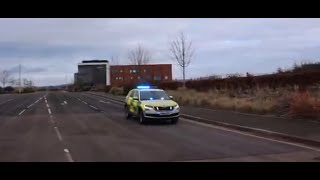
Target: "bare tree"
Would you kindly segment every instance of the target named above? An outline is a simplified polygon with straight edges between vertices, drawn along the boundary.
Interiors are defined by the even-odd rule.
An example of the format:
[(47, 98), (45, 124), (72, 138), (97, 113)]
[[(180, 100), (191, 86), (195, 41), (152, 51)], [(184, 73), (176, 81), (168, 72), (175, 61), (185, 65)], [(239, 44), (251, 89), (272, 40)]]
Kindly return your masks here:
[(111, 59), (111, 64), (114, 65), (119, 65), (120, 64), (120, 60), (119, 56), (112, 56)]
[(186, 37), (182, 31), (176, 38), (176, 39), (170, 42), (170, 46), (169, 49), (171, 53), (171, 58), (175, 61), (176, 61), (178, 65), (182, 68), (183, 74), (183, 85), (185, 88), (185, 70), (191, 62), (195, 51), (192, 46), (192, 41), (188, 41), (186, 38)]
[(6, 84), (7, 83), (10, 76), (9, 72), (6, 70), (2, 70), (4, 71), (0, 72), (0, 79), (3, 86), (4, 88)]
[(14, 78), (12, 76), (8, 81), (8, 83), (12, 86), (13, 86), (17, 85), (18, 82), (19, 81)]
[(149, 50), (145, 48), (140, 45), (137, 46), (137, 47), (129, 51), (128, 56), (129, 59), (132, 65), (138, 65), (138, 66), (142, 65), (147, 64), (151, 61), (152, 57), (152, 56)]
[(33, 82), (30, 80), (24, 78), (23, 81), (24, 86), (27, 87), (32, 87), (33, 86)]

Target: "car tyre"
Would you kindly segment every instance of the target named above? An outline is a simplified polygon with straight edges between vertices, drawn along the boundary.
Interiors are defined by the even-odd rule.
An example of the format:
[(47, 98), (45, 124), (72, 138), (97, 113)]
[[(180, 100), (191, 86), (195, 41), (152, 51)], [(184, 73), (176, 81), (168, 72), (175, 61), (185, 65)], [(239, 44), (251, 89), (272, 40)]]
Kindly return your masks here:
[(139, 123), (142, 124), (146, 124), (146, 117), (145, 119), (144, 115), (142, 111), (139, 111)]
[(132, 116), (129, 110), (128, 106), (126, 106), (125, 109), (125, 117), (126, 119), (130, 119)]

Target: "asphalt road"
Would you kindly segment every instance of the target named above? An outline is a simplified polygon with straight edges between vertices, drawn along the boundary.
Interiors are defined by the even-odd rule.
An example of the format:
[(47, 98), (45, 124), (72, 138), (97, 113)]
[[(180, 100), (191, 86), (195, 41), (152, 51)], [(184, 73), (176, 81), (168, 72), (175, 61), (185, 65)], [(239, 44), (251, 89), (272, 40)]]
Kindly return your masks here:
[(33, 162), (46, 161), (72, 162), (121, 161), (319, 161), (320, 150), (314, 150), (296, 145), (252, 136), (228, 130), (183, 119), (176, 125), (161, 123), (154, 123), (146, 125), (140, 125), (136, 120), (126, 120), (122, 112), (123, 106), (106, 99), (84, 93), (56, 92), (37, 92), (37, 93), (17, 95), (0, 95), (0, 161), (29, 161)]

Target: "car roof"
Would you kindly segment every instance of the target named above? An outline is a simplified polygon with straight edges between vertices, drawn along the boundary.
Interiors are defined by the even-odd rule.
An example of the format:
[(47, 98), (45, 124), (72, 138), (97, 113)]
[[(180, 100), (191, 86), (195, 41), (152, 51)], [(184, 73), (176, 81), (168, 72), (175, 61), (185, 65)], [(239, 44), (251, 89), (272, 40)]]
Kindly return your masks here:
[(133, 90), (144, 91), (165, 91), (162, 89), (135, 89)]

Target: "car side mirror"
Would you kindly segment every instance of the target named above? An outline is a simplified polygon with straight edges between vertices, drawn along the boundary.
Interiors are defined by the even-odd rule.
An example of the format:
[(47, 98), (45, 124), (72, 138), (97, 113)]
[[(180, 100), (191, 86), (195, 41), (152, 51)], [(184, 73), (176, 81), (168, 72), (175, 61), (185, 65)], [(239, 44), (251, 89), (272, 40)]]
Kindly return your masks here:
[(173, 97), (173, 96), (169, 96), (169, 97), (172, 101)]

